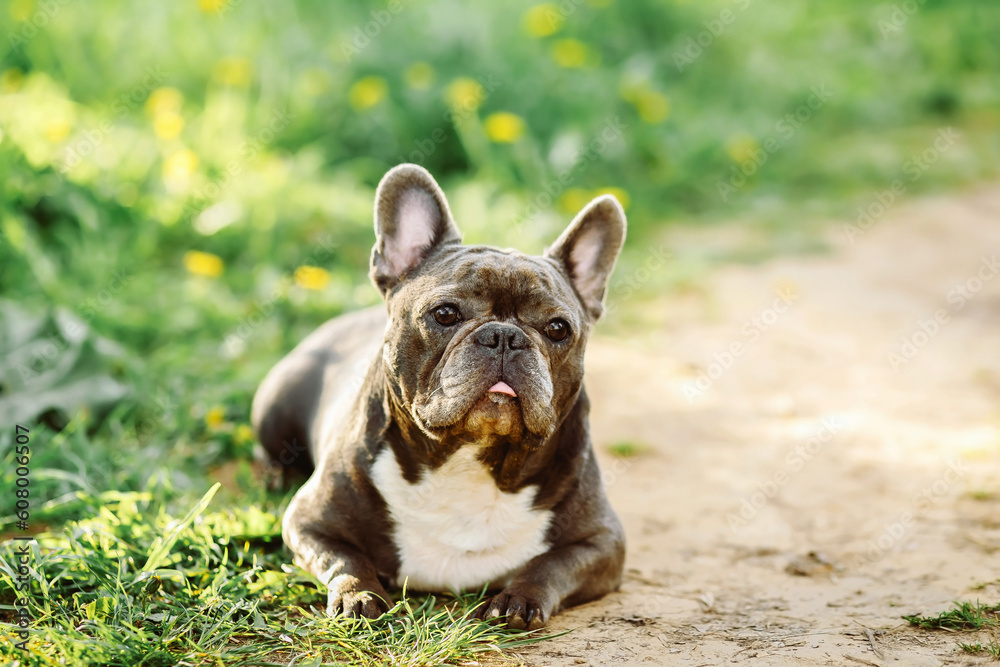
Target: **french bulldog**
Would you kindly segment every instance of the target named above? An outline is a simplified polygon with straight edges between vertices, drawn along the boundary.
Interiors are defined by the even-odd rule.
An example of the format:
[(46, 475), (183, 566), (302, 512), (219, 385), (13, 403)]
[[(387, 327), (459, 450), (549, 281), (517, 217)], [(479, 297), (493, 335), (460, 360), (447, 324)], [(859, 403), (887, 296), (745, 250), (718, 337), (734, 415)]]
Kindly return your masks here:
[(492, 595), (478, 609), (480, 618), (500, 620), (517, 629), (539, 629), (561, 608), (597, 598), (620, 586), (625, 550), (623, 528), (607, 500), (588, 430), (589, 403), (583, 384), (585, 346), (593, 323), (602, 315), (604, 293), (625, 237), (626, 221), (621, 205), (611, 196), (601, 196), (587, 205), (542, 257), (485, 246), (464, 246), (441, 188), (424, 168), (406, 163), (389, 170), (377, 188), (370, 276), (387, 305), (330, 319), (270, 370), (253, 400), (252, 423), (265, 451), (277, 465), (310, 475), (290, 503), (283, 520), (283, 538), (299, 565), (327, 585), (329, 615), (376, 617), (390, 609), (389, 588), (429, 591), (489, 590)]

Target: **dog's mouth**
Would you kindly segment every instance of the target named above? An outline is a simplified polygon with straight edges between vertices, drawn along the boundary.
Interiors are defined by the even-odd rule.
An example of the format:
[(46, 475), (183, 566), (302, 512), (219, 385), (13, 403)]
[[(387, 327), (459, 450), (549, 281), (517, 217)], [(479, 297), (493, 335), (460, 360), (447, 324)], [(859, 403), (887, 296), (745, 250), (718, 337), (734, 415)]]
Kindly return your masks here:
[(518, 440), (522, 437), (525, 424), (521, 401), (516, 391), (508, 384), (501, 380), (489, 388), (484, 396), (472, 405), (461, 421), (466, 434), (476, 437), (496, 435)]

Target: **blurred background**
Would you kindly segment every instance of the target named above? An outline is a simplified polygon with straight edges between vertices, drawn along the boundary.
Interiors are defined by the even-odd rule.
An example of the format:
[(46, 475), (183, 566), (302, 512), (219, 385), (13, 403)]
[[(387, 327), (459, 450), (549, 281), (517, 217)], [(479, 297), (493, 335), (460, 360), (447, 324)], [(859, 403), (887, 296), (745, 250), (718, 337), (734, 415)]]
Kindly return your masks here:
[[(37, 521), (51, 523), (80, 516), (101, 493), (154, 488), (165, 500), (204, 492), (213, 478), (229, 478), (231, 495), (262, 503), (266, 493), (251, 471), (250, 399), (265, 372), (312, 328), (334, 314), (379, 302), (367, 279), (374, 189), (383, 172), (401, 161), (428, 167), (446, 190), (466, 240), (539, 252), (592, 196), (611, 191), (629, 215), (629, 238), (618, 276), (631, 276), (670, 229), (736, 221), (749, 239), (737, 252), (707, 248), (673, 257), (640, 284), (612, 285), (616, 308), (604, 328), (628, 325), (629, 313), (667, 290), (687, 289), (716, 261), (758, 261), (772, 253), (822, 252), (824, 231), (833, 220), (863, 225), (876, 203), (929, 191), (949, 191), (996, 178), (1000, 161), (1000, 6), (992, 2), (887, 2), (572, 0), (557, 2), (261, 2), (257, 0), (134, 1), (6, 0), (0, 5), (0, 406), (5, 461), (10, 462), (12, 424), (30, 424), (39, 439), (32, 467)], [(14, 466), (4, 465), (3, 486), (13, 484)]]

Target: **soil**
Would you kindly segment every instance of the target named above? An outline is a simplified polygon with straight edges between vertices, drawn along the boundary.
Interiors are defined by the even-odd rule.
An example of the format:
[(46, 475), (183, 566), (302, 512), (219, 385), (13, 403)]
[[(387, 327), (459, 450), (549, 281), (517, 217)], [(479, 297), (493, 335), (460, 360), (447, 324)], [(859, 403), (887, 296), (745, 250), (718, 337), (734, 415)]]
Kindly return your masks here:
[[(902, 615), (940, 613), (958, 599), (1000, 605), (1000, 264), (1000, 189), (987, 188), (960, 195), (899, 203), (865, 229), (834, 223), (827, 228), (828, 253), (776, 257), (754, 266), (730, 264), (712, 271), (694, 288), (622, 307), (642, 316), (637, 325), (596, 335), (588, 352), (588, 389), (593, 403), (592, 424), (608, 491), (629, 536), (627, 570), (620, 591), (553, 617), (549, 628), (571, 632), (519, 652), (528, 665), (910, 665), (983, 664), (989, 657), (964, 653), (956, 642), (988, 642), (989, 633), (952, 633), (911, 628)], [(671, 232), (666, 243), (675, 260), (747, 243), (745, 230), (735, 225)]]

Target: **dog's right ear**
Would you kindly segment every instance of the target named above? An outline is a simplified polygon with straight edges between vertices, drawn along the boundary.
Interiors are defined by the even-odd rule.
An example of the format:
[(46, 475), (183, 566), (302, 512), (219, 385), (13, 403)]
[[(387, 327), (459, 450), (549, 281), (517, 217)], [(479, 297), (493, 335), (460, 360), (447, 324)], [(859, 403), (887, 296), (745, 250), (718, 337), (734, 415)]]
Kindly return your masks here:
[(370, 278), (384, 296), (410, 272), (417, 267), (441, 244), (461, 243), (461, 237), (454, 223), (444, 194), (431, 175), (423, 168), (414, 164), (401, 164), (390, 170), (382, 179), (376, 191), (374, 215), (376, 242), (371, 255)]

